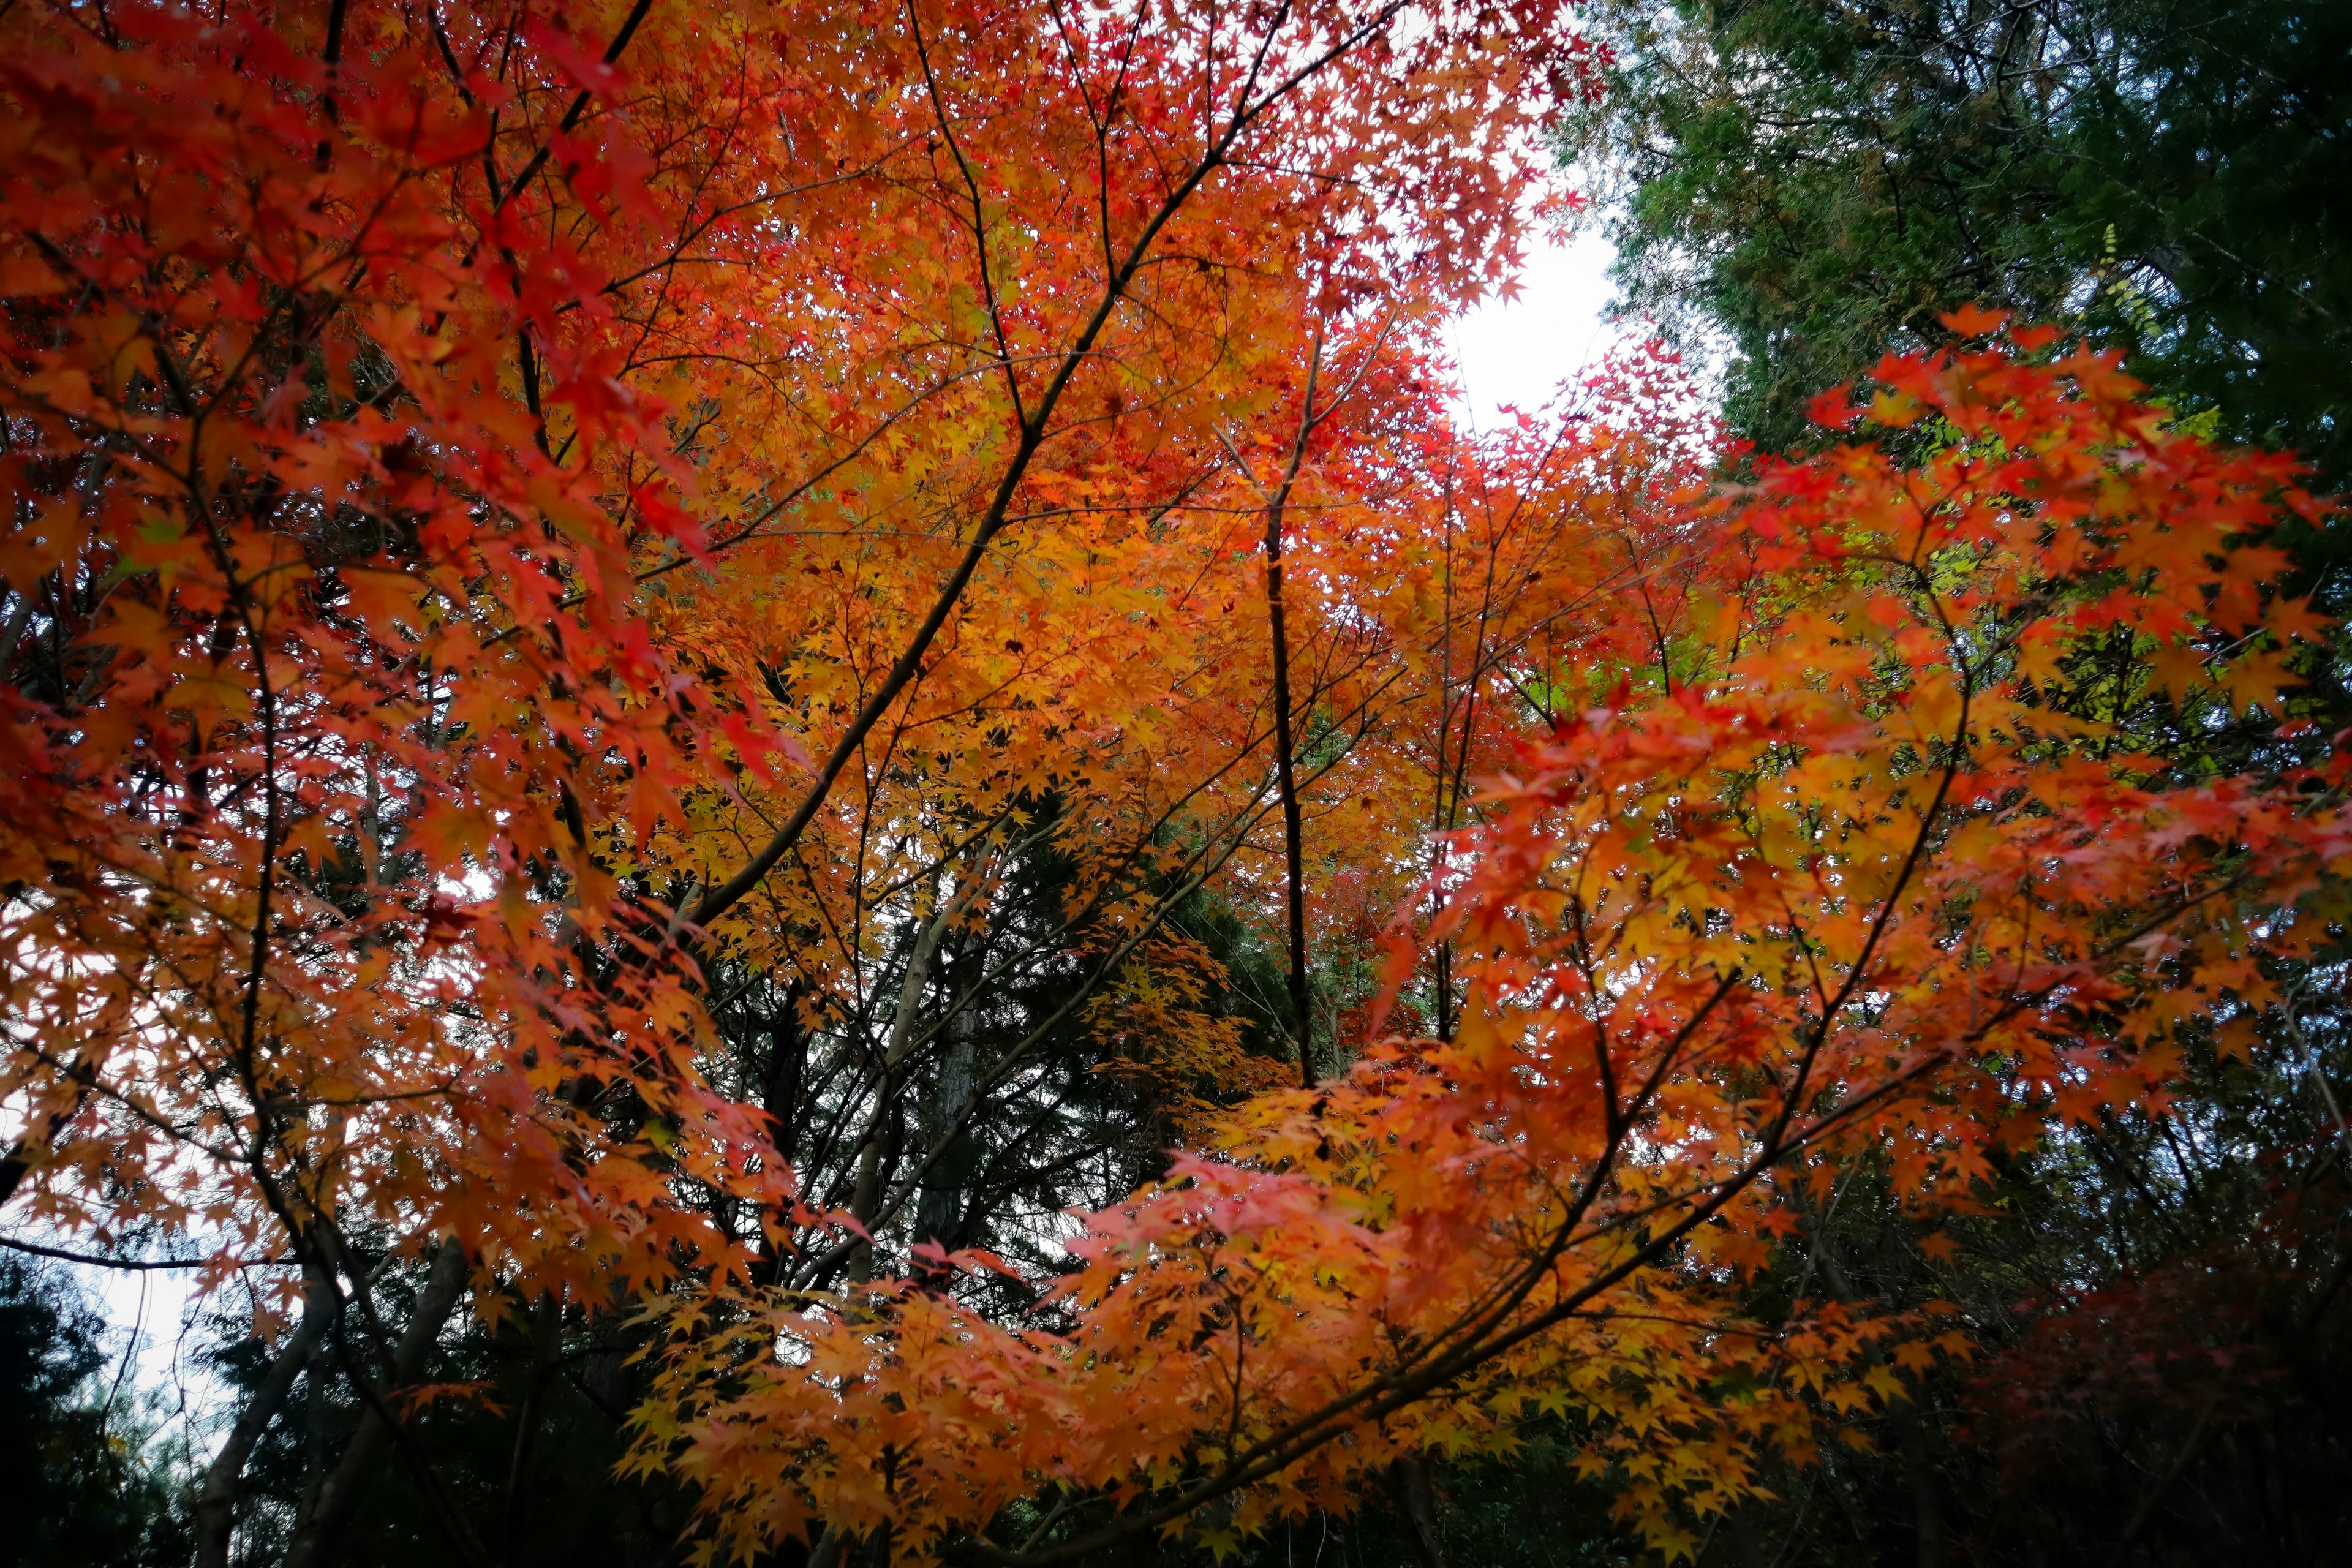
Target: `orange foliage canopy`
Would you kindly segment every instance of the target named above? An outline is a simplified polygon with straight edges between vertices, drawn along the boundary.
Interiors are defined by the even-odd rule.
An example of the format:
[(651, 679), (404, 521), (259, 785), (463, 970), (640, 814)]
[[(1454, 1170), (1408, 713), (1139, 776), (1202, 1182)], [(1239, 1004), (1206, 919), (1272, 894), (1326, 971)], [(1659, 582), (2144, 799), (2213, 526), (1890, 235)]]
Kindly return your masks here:
[[(1422, 337), (1507, 267), (1539, 185), (1542, 123), (1590, 69), (1559, 5), (660, 7), (338, 3), (331, 7), (17, 6), (0, 17), (0, 390), (8, 503), (0, 796), (11, 1194), (47, 1224), (104, 1242), (135, 1222), (198, 1239), (215, 1281), (289, 1262), (365, 1306), (354, 1237), (460, 1252), (485, 1305), (544, 1292), (656, 1311), (670, 1339), (637, 1455), (701, 1484), (714, 1550), (887, 1529), (897, 1551), (1053, 1558), (1193, 1518), (1213, 1542), (1347, 1495), (1399, 1452), (1502, 1446), (1526, 1410), (1579, 1411), (1660, 1546), (1749, 1487), (1760, 1454), (1806, 1452), (1817, 1410), (1877, 1397), (1952, 1343), (1822, 1305), (1770, 1327), (1740, 1319), (1737, 1289), (1849, 1150), (1883, 1149), (1923, 1225), (1964, 1198), (1990, 1148), (2165, 1089), (2176, 1030), (2263, 1005), (2260, 963), (2308, 941), (2307, 897), (2347, 847), (2327, 773), (2178, 783), (2116, 748), (2101, 649), (2145, 654), (2178, 703), (2275, 704), (2290, 639), (2318, 633), (2260, 536), (2305, 499), (2283, 461), (2217, 450), (2166, 424), (2105, 360), (2036, 339), (1884, 367), (1873, 419), (1936, 436), (1907, 466), (1866, 444), (1708, 496), (1705, 441), (1653, 361), (1598, 379), (1593, 418), (1476, 443), (1448, 428)], [(861, 1283), (913, 1198), (877, 1112), (854, 1190), (802, 1193), (769, 1113), (714, 1047), (712, 974), (791, 971), (817, 1011), (990, 910), (1034, 835), (1076, 868), (1065, 903), (1106, 1066), (1176, 1085), (1188, 1142), (1165, 1182), (1087, 1221), (1033, 1314), (993, 1318), (942, 1281)], [(1281, 903), (1268, 655), (1295, 670), (1318, 938), (1384, 951), (1402, 1033), (1319, 1084), (1214, 1109), (1275, 1079), (1196, 1007), (1202, 955), (1160, 929), (1183, 895), (1213, 884), (1247, 910)], [(1028, 1553), (983, 1534), (1013, 1500), (1061, 1489), (1109, 1521)], [(881, 1104), (944, 1030), (916, 962), (872, 1073)], [(1282, 530), (1290, 632), (1268, 634), (1257, 542)]]
[[(400, 1234), (462, 1233), (489, 1266), (580, 1286), (614, 1269), (639, 1286), (728, 1261), (718, 1237), (661, 1191), (680, 1172), (773, 1210), (790, 1198), (760, 1121), (701, 1080), (685, 914), (725, 944), (823, 920), (769, 872), (821, 813), (872, 816), (874, 794), (829, 791), (852, 756), (931, 724), (956, 813), (985, 822), (1126, 718), (1127, 775), (1097, 789), (1104, 814), (1164, 813), (1188, 791), (1121, 663), (1141, 647), (1172, 669), (1218, 664), (1223, 622), (1149, 638), (1147, 595), (1214, 554), (1214, 542), (1138, 526), (1199, 489), (1213, 431), (1273, 397), (1311, 300), (1339, 310), (1393, 271), (1423, 310), (1499, 264), (1559, 46), (1554, 5), (1398, 21), (1393, 7), (1145, 12), (1139, 21), (1038, 9), (441, 11), (428, 5), (13, 12), (5, 39), (11, 627), (52, 649), (48, 687), (9, 690), (6, 819), (10, 927), (19, 1090), (36, 1121), (93, 1117), (109, 1137), (42, 1138), (45, 1192), (117, 1182), (128, 1214), (226, 1228), (226, 1254), (274, 1254), (320, 1215), (355, 1205)], [(674, 1142), (616, 1136), (585, 1101), (626, 1092)], [(1210, 689), (1171, 747), (1232, 723), (1233, 693)]]
[(1399, 1453), (1507, 1447), (1512, 1420), (1537, 1408), (1595, 1418), (1585, 1466), (1619, 1473), (1621, 1505), (1670, 1556), (1696, 1550), (1685, 1521), (1745, 1496), (1764, 1454), (1809, 1455), (1819, 1414), (1902, 1396), (1899, 1373), (1966, 1351), (1948, 1324), (1868, 1317), (1822, 1300), (1776, 1326), (1745, 1321), (1738, 1289), (1819, 1205), (1843, 1158), (1874, 1151), (1920, 1226), (1966, 1208), (1990, 1152), (2123, 1105), (2162, 1106), (2184, 1026), (2258, 1013), (2272, 998), (2263, 962), (2304, 952), (2320, 921), (2292, 912), (2352, 850), (2345, 816), (2301, 806), (2325, 773), (2155, 787), (2159, 760), (2123, 753), (2083, 694), (2115, 645), (2242, 649), (2199, 679), (2273, 705), (2284, 674), (2273, 624), (2308, 625), (2259, 591), (2276, 565), (2252, 539), (2295, 494), (2287, 467), (2176, 432), (2101, 355), (2037, 365), (2000, 348), (1883, 365), (1882, 418), (1947, 422), (1945, 449), (1908, 468), (1870, 446), (1844, 447), (1705, 506), (1685, 548), (1700, 555), (1666, 663), (1524, 742), (1444, 873), (1444, 910), (1398, 960), (1449, 939), (1465, 953), (1466, 1019), (1454, 1038), (1374, 1045), (1341, 1080), (1256, 1100), (1159, 1187), (1087, 1223), (1055, 1333), (991, 1325), (932, 1297), (890, 1291), (867, 1303), (776, 1300), (678, 1358), (645, 1452), (681, 1447), (739, 1542), (796, 1528), (807, 1510), (931, 1540), (983, 1526), (1013, 1494), (1045, 1482), (1129, 1500), (1129, 1521), (1032, 1558), (1055, 1561), (1230, 1497), (1227, 1531), (1350, 1496)]

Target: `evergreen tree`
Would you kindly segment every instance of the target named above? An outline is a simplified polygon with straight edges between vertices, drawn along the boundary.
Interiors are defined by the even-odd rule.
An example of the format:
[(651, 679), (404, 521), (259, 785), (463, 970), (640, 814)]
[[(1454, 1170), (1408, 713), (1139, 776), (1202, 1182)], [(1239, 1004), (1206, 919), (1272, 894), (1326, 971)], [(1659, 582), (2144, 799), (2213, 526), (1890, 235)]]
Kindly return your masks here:
[(129, 1388), (116, 1388), (101, 1318), (60, 1273), (14, 1255), (0, 1254), (0, 1489), (8, 1499), (5, 1528), (0, 1528), (0, 1564), (7, 1568), (119, 1568), (180, 1561), (186, 1546), (172, 1521), (170, 1490), (144, 1468), (127, 1433)]
[[(1617, 53), (1614, 80), (1570, 131), (1570, 151), (1612, 205), (1624, 299), (1675, 333), (1717, 338), (1729, 349), (1727, 416), (1737, 433), (1772, 452), (1807, 444), (1806, 401), (1822, 387), (1855, 377), (1885, 353), (1941, 343), (1940, 314), (1969, 301), (2063, 322), (2131, 350), (2129, 367), (2183, 416), (2206, 416), (2227, 438), (2296, 449), (2335, 490), (2352, 469), (2352, 8), (2330, 0), (1681, 0), (1667, 6), (1604, 0), (1593, 20)], [(2298, 552), (2344, 592), (2343, 545), (2305, 537)]]

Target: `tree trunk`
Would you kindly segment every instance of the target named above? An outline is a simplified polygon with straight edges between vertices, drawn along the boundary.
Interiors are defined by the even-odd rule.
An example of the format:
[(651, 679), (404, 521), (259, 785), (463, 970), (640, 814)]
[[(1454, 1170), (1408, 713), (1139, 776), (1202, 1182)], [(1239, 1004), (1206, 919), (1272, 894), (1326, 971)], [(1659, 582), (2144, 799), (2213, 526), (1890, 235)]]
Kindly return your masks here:
[[(769, 1024), (770, 1053), (761, 1102), (771, 1122), (776, 1155), (789, 1165), (798, 1161), (801, 1124), (800, 1101), (807, 1067), (809, 1035), (799, 1016), (799, 1005), (806, 991), (797, 976), (787, 986), (781, 1011)], [(759, 1228), (760, 1280), (770, 1285), (781, 1281), (786, 1264), (764, 1224)]]
[[(341, 1462), (321, 1488), (317, 1507), (289, 1549), (285, 1568), (319, 1568), (349, 1522), (394, 1438), (394, 1432), (373, 1405), (365, 1408)], [(463, 1251), (454, 1240), (445, 1241), (436, 1255), (411, 1321), (394, 1350), (391, 1387), (415, 1381), (439, 1332), (462, 1297), (467, 1273)]]
[(515, 1442), (510, 1460), (504, 1507), (503, 1558), (509, 1565), (520, 1563), (523, 1557), (536, 1447), (544, 1414), (545, 1401), (560, 1347), (562, 1310), (560, 1296), (549, 1290), (540, 1295), (531, 1311), (531, 1363), (528, 1387), (517, 1414)]
[[(910, 950), (878, 1076), (875, 1107), (860, 1147), (858, 1173), (852, 1194), (851, 1214), (861, 1226), (872, 1226), (879, 1211), (897, 1160), (902, 1108), (899, 1103), (911, 1055), (919, 1037), (917, 1025), (937, 953), (950, 927), (982, 885), (981, 878), (972, 874), (924, 927)], [(870, 1240), (858, 1243), (847, 1262), (851, 1280), (861, 1284), (871, 1277), (875, 1251)]]
[(939, 1065), (922, 1110), (921, 1122), (924, 1150), (940, 1152), (924, 1176), (917, 1202), (914, 1237), (952, 1250), (963, 1244), (962, 1226), (973, 1158), (971, 1134), (960, 1127), (972, 1095), (979, 1018), (976, 1006), (967, 1006), (950, 1020), (945, 1028)]
[(1437, 1527), (1433, 1495), (1425, 1466), (1417, 1456), (1409, 1455), (1395, 1461), (1391, 1476), (1408, 1538), (1421, 1568), (1445, 1568), (1442, 1542)]
[(310, 1366), (313, 1350), (336, 1314), (339, 1303), (331, 1280), (314, 1274), (306, 1291), (301, 1321), (272, 1363), (208, 1468), (194, 1510), (197, 1538), (194, 1561), (198, 1568), (226, 1568), (236, 1506), (243, 1489), (243, 1470), (252, 1450), (290, 1393), (297, 1377)]

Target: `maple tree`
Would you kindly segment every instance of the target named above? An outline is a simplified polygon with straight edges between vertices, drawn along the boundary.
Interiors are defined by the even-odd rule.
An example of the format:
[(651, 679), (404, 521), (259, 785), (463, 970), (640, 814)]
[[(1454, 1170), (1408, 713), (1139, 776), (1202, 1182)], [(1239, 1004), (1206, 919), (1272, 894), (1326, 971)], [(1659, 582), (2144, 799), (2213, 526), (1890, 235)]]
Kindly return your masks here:
[[(2286, 460), (2225, 451), (2166, 424), (2107, 360), (2035, 333), (1882, 368), (1873, 418), (1948, 432), (1912, 467), (1861, 442), (1731, 492), (1705, 486), (1713, 437), (1665, 360), (1636, 353), (1592, 380), (1584, 406), (1480, 443), (1451, 427), (1427, 330), (1507, 271), (1544, 188), (1541, 132), (1591, 66), (1560, 5), (1437, 5), (445, 8), (346, 1), (309, 8), (18, 7), (0, 16), (8, 497), (4, 827), (9, 1199), (89, 1257), (136, 1233), (174, 1237), (268, 1350), (197, 1489), (198, 1560), (227, 1562), (255, 1447), (330, 1368), (358, 1410), (283, 1551), (321, 1562), (395, 1457), (464, 1557), (512, 1557), (554, 1350), (572, 1318), (640, 1325), (633, 1467), (695, 1486), (702, 1550), (1059, 1561), (1171, 1529), (1221, 1549), (1427, 1453), (1507, 1449), (1525, 1411), (1576, 1411), (1627, 1515), (1669, 1554), (1842, 1410), (1965, 1348), (1935, 1321), (1810, 1296), (1784, 1324), (1751, 1321), (1738, 1289), (1855, 1151), (1879, 1150), (1922, 1226), (1966, 1202), (1991, 1152), (2121, 1104), (2162, 1108), (2182, 1031), (2259, 1015), (2270, 961), (2308, 952), (2347, 845), (2325, 736), (2277, 775), (2162, 779), (2100, 705), (2111, 643), (2178, 706), (2278, 707), (2315, 616), (2275, 591), (2274, 521), (2317, 515)], [(495, 1541), (435, 1464), (436, 1341), (458, 1313), (528, 1324), (536, 1357)], [(1258, 931), (1281, 931), (1280, 1000), (1241, 994)]]
[[(1966, 1352), (1962, 1335), (1822, 1301), (1773, 1333), (1743, 1327), (1736, 1289), (1844, 1156), (1879, 1150), (1916, 1224), (1966, 1204), (1990, 1152), (2118, 1105), (2162, 1105), (2184, 1017), (2257, 1016), (2272, 996), (2263, 962), (2303, 950), (2314, 928), (2282, 914), (2343, 856), (2343, 820), (2241, 777), (2152, 789), (2148, 761), (2113, 752), (2114, 725), (2066, 700), (2074, 662), (2112, 637), (2239, 641), (2267, 625), (2261, 545), (2229, 543), (2264, 526), (2285, 468), (2168, 429), (2105, 360), (2084, 354), (2048, 368), (1999, 350), (1883, 366), (1882, 416), (1906, 424), (1931, 409), (1958, 433), (1943, 457), (1907, 470), (1865, 447), (1771, 474), (1705, 538), (1734, 574), (1696, 582), (1647, 683), (1555, 716), (1487, 800), (1428, 936), (1465, 948), (1465, 1016), (1453, 1039), (1373, 1046), (1343, 1079), (1255, 1100), (1146, 1194), (1090, 1222), (1056, 1321), (1007, 1327), (903, 1289), (845, 1302), (769, 1297), (715, 1341), (698, 1334), (656, 1396), (646, 1454), (681, 1445), (738, 1540), (795, 1530), (818, 1512), (929, 1551), (937, 1533), (976, 1531), (1040, 1479), (1122, 1505), (1112, 1523), (1027, 1556), (1055, 1562), (1229, 1500), (1231, 1531), (1350, 1495), (1399, 1452), (1506, 1442), (1514, 1413), (1566, 1405), (1602, 1418), (1584, 1463), (1624, 1468), (1623, 1505), (1671, 1554), (1696, 1545), (1680, 1519), (1737, 1501), (1765, 1451), (1805, 1452), (1816, 1401), (1832, 1409), (1903, 1397), (1900, 1373)], [(2277, 702), (2281, 651), (2248, 648), (2224, 670), (2242, 693)], [(2157, 669), (2188, 703), (2210, 679), (2196, 658)]]

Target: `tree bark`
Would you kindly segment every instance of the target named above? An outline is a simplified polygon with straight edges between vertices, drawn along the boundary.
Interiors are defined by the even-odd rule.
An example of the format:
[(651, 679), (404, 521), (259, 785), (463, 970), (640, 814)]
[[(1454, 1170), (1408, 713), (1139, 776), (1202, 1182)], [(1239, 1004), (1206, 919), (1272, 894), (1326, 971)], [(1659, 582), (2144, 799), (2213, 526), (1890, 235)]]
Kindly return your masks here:
[(1284, 818), (1287, 930), (1287, 987), (1303, 1087), (1312, 1089), (1317, 1079), (1312, 1054), (1313, 1023), (1306, 951), (1303, 877), (1303, 814), (1296, 785), (1294, 719), (1283, 568), (1284, 512), (1317, 420), (1313, 412), (1323, 342), (1318, 334), (1308, 364), (1299, 426), (1281, 479), (1271, 491), (1263, 491), (1266, 516), (1264, 541), (1272, 676), (1277, 791)]
[(1312, 1014), (1307, 968), (1303, 882), (1303, 817), (1296, 785), (1291, 690), (1282, 572), (1282, 506), (1269, 504), (1265, 542), (1267, 604), (1272, 653), (1277, 788), (1284, 819), (1287, 928), (1287, 987), (1303, 1087), (1312, 1088), (1316, 1080), (1312, 1052)]
[(1396, 1461), (1391, 1469), (1391, 1479), (1407, 1529), (1406, 1532), (1421, 1568), (1446, 1568), (1435, 1516), (1434, 1500), (1426, 1468), (1417, 1456), (1409, 1455)]
[[(351, 1520), (394, 1436), (390, 1425), (371, 1404), (362, 1413), (358, 1426), (339, 1464), (320, 1489), (317, 1507), (289, 1549), (285, 1568), (319, 1568)], [(391, 1387), (415, 1381), (440, 1331), (462, 1296), (467, 1272), (463, 1250), (451, 1239), (438, 1249), (411, 1321), (394, 1349)]]
[(962, 1243), (961, 1230), (971, 1164), (970, 1134), (961, 1127), (972, 1095), (978, 1027), (977, 1007), (968, 1006), (954, 1014), (945, 1027), (939, 1064), (922, 1114), (923, 1148), (935, 1150), (947, 1145), (923, 1177), (917, 1203), (914, 1237), (950, 1251)]
[[(797, 975), (788, 984), (779, 1013), (769, 1022), (770, 1050), (761, 1093), (761, 1105), (770, 1121), (775, 1155), (789, 1166), (798, 1163), (801, 1122), (800, 1101), (807, 1068), (810, 1034), (802, 1022), (798, 1006), (807, 992)], [(768, 1224), (760, 1226), (758, 1279), (768, 1285), (782, 1282), (786, 1258), (778, 1249)]]
[(561, 1339), (562, 1303), (553, 1291), (546, 1291), (534, 1302), (531, 1314), (531, 1363), (530, 1381), (517, 1415), (517, 1432), (509, 1467), (504, 1507), (503, 1559), (511, 1565), (522, 1560), (536, 1447)]
[[(918, 1037), (917, 1024), (938, 951), (952, 924), (982, 886), (980, 877), (968, 874), (962, 886), (922, 929), (910, 952), (879, 1071), (875, 1109), (860, 1147), (858, 1173), (852, 1194), (851, 1215), (861, 1226), (871, 1226), (879, 1211), (890, 1168), (895, 1163), (903, 1081)], [(875, 1250), (870, 1239), (858, 1243), (847, 1262), (850, 1278), (860, 1284), (870, 1278)]]
[(306, 1291), (301, 1320), (240, 1414), (207, 1469), (194, 1509), (196, 1533), (196, 1568), (226, 1568), (236, 1503), (243, 1489), (243, 1469), (252, 1451), (311, 1360), (313, 1351), (340, 1306), (331, 1281), (314, 1274)]

